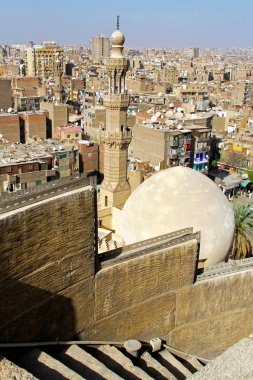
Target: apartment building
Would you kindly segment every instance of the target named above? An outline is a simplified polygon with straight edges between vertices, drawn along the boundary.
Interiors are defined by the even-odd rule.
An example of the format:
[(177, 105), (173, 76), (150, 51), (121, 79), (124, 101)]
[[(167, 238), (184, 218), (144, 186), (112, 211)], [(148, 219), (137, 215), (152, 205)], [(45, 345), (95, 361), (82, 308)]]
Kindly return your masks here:
[(110, 53), (110, 39), (100, 34), (93, 37), (92, 38), (91, 48), (92, 56), (92, 61), (95, 63), (100, 63), (105, 59), (109, 57)]
[[(63, 49), (59, 45), (54, 42), (45, 42), (41, 45), (35, 45), (32, 43), (30, 43), (25, 52), (26, 76), (36, 76), (46, 78), (54, 76), (56, 64), (59, 61), (62, 65), (63, 53)], [(63, 69), (61, 66), (61, 72)]]
[(0, 111), (1, 109), (5, 111), (7, 111), (9, 107), (10, 109), (12, 106), (12, 96), (11, 79), (4, 78), (0, 78)]

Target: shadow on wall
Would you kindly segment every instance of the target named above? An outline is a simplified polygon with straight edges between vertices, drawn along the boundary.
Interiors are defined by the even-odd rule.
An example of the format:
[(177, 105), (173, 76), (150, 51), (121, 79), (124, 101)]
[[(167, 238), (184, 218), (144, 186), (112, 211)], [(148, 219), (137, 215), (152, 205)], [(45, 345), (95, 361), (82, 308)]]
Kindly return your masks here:
[(75, 314), (71, 299), (61, 295), (52, 293), (21, 282), (11, 278), (7, 278), (0, 288), (1, 309), (0, 318), (0, 334), (2, 343), (10, 342), (47, 341), (65, 340), (73, 338), (73, 331), (75, 331)]
[(94, 303), (93, 278), (95, 267), (94, 240), (95, 226), (94, 219), (95, 213), (94, 206), (95, 192), (91, 187), (77, 189), (67, 194), (62, 194), (55, 197), (5, 214), (0, 216), (0, 298), (1, 302), (0, 323), (0, 342), (21, 342), (66, 340), (75, 338), (82, 329), (92, 323)]

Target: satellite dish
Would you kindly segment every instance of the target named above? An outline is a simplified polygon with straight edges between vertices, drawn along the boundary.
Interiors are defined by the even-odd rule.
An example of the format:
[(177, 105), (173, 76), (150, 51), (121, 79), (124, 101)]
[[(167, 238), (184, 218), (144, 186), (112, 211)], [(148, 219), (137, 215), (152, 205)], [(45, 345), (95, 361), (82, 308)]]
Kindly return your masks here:
[(173, 111), (167, 111), (165, 115), (167, 118), (174, 116), (173, 115)]
[(151, 121), (152, 123), (157, 121), (157, 117), (158, 116), (154, 115), (151, 117)]

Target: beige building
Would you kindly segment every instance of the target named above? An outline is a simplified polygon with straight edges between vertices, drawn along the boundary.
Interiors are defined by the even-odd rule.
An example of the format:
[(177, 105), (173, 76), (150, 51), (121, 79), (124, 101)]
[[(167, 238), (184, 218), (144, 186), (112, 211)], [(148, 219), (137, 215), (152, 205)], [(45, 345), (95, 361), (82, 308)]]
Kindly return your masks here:
[(92, 44), (91, 48), (92, 52), (92, 58), (93, 62), (97, 63), (101, 63), (103, 60), (104, 59), (109, 57), (110, 53), (110, 39), (104, 36), (99, 34), (99, 35), (92, 37)]
[(13, 95), (14, 107), (16, 109), (26, 110), (39, 109), (40, 98), (38, 95), (38, 77), (12, 77), (12, 91)]
[(180, 131), (156, 128), (151, 125), (136, 125), (133, 130), (133, 138), (131, 142), (131, 148), (132, 156), (144, 162), (149, 162), (160, 169), (164, 169), (173, 166), (183, 165), (186, 166), (192, 166), (193, 158), (193, 147), (192, 145), (193, 141), (191, 131), (187, 129), (180, 130)]
[(59, 45), (54, 42), (44, 42), (43, 45), (34, 45), (31, 43), (26, 49), (25, 55), (26, 73), (27, 76), (34, 76), (45, 77), (45, 78), (54, 76), (56, 62), (59, 60), (62, 61), (63, 55), (63, 49)]
[[(48, 115), (47, 126), (48, 129), (51, 129), (52, 135), (53, 138), (55, 135), (56, 129), (58, 126), (62, 126), (67, 125), (68, 121), (68, 106), (65, 104), (60, 103), (60, 104), (53, 103), (49, 102), (44, 102), (40, 103), (40, 110), (48, 111)], [(49, 133), (46, 134), (49, 135)]]
[(6, 111), (7, 109), (12, 107), (12, 94), (11, 81), (10, 79), (0, 78), (0, 110), (2, 109)]
[(19, 142), (20, 142), (20, 134), (19, 117), (18, 113), (13, 114), (11, 113), (0, 113), (0, 134), (2, 135), (3, 139), (7, 140), (12, 143)]
[(45, 111), (37, 111), (35, 112), (27, 112), (21, 113), (19, 114), (20, 120), (20, 125), (21, 131), (23, 127), (24, 128), (25, 138), (25, 142), (28, 142), (29, 138), (35, 138), (33, 137), (45, 139), (47, 138), (47, 127), (46, 129), (47, 112)]

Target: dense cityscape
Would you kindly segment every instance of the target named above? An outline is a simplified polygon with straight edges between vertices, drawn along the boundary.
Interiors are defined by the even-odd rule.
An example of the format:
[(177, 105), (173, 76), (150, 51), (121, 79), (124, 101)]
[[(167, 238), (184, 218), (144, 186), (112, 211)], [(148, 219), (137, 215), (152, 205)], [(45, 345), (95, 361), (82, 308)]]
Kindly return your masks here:
[(253, 174), (253, 48), (206, 48), (195, 46), (180, 48), (130, 47), (118, 15), (112, 23), (112, 36), (104, 36), (97, 24), (97, 35), (90, 36), (90, 45), (64, 45), (54, 41), (32, 41), (21, 44), (0, 44), (0, 231), (1, 293), (0, 338), (0, 378), (4, 380), (61, 379), (218, 379), (250, 379), (253, 374), (252, 312), (253, 308), (252, 288)]

